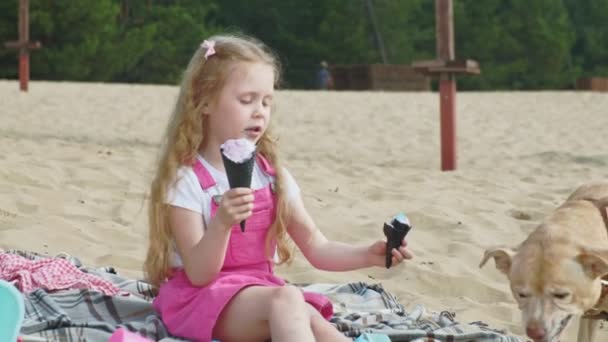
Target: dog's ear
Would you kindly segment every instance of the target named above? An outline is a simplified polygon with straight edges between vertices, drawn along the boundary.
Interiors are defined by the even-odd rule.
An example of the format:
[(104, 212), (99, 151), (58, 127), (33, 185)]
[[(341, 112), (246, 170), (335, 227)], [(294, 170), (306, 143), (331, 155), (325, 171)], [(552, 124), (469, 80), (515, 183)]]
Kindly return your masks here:
[(577, 261), (581, 264), (585, 273), (590, 277), (594, 279), (600, 277), (602, 277), (608, 274), (608, 249), (588, 248), (584, 248), (582, 252), (576, 257)]
[(513, 248), (499, 247), (493, 247), (486, 250), (482, 259), (479, 265), (480, 268), (484, 266), (487, 261), (491, 258), (494, 258), (495, 264), (497, 269), (506, 275), (508, 275), (510, 271), (512, 262), (512, 258), (516, 252)]

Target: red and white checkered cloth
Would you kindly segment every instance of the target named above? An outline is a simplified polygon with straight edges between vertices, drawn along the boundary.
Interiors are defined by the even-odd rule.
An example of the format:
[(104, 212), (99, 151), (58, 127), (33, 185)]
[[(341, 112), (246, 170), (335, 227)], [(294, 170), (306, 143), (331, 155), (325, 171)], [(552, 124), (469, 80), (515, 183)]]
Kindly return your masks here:
[(75, 289), (90, 289), (98, 291), (108, 295), (125, 294), (122, 290), (102, 278), (83, 272), (67, 260), (62, 258), (45, 258), (37, 260), (31, 260), (15, 254), (5, 253), (0, 253), (0, 279), (13, 283), (22, 293), (28, 293), (40, 288), (50, 291), (56, 290)]

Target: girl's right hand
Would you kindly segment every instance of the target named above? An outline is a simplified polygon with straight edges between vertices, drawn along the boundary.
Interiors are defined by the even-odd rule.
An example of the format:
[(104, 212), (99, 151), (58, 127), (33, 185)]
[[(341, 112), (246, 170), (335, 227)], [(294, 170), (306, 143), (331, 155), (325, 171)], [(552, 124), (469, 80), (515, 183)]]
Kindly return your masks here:
[(235, 188), (227, 191), (223, 194), (216, 215), (223, 227), (228, 230), (234, 225), (248, 218), (252, 214), (254, 197), (253, 192), (250, 188)]

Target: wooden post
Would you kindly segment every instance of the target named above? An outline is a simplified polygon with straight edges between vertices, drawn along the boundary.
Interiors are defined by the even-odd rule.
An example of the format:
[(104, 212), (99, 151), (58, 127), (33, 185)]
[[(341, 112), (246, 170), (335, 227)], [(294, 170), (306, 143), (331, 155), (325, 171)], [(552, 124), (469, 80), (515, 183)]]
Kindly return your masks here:
[[(439, 76), (441, 135), (441, 169), (445, 171), (456, 170), (456, 127), (455, 108), (456, 82), (454, 76), (447, 72), (443, 72)], [(439, 60), (446, 61), (454, 60), (455, 56), (454, 49), (453, 6), (452, 0), (436, 0), (436, 35), (437, 55)]]
[(468, 59), (455, 59), (455, 51), (453, 17), (453, 0), (435, 0), (436, 38), (437, 59), (417, 61), (413, 62), (414, 69), (428, 75), (437, 75), (439, 79), (440, 107), (440, 128), (441, 150), (441, 169), (445, 171), (456, 170), (456, 114), (455, 110), (456, 102), (456, 83), (455, 74), (480, 74), (479, 64), (475, 61)]
[(19, 0), (19, 20), (18, 24), (19, 36), (19, 40), (17, 41), (6, 42), (5, 47), (12, 49), (19, 49), (19, 82), (21, 91), (28, 91), (29, 73), (29, 50), (38, 49), (42, 46), (39, 42), (29, 42), (29, 0)]

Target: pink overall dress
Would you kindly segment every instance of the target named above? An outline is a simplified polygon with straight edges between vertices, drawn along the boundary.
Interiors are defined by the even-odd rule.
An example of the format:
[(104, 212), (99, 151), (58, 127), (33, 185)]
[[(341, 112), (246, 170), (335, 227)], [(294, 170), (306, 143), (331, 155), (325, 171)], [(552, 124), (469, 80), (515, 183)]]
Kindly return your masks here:
[[(286, 281), (273, 275), (273, 263), (265, 254), (265, 236), (275, 218), (275, 201), (273, 179), (268, 186), (254, 191), (255, 196), (253, 214), (247, 219), (245, 231), (241, 232), (239, 224), (232, 226), (223, 266), (217, 277), (205, 287), (196, 287), (191, 284), (183, 269), (175, 269), (170, 279), (161, 285), (159, 292), (153, 303), (156, 310), (172, 335), (199, 342), (211, 342), (213, 329), (218, 318), (224, 307), (239, 291), (248, 286), (283, 286)], [(332, 303), (325, 297), (319, 294), (305, 292), (303, 297), (327, 319), (331, 318), (333, 311)], [(192, 169), (198, 178), (203, 191), (207, 191), (217, 183), (198, 159)], [(268, 177), (274, 176), (274, 170), (263, 157), (258, 156), (257, 163)], [(214, 196), (211, 205), (211, 217), (215, 215), (220, 201)], [(274, 254), (275, 244), (272, 248)]]

